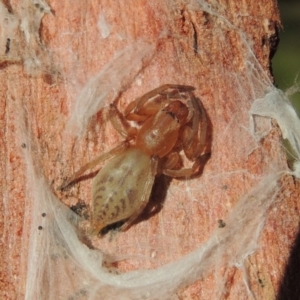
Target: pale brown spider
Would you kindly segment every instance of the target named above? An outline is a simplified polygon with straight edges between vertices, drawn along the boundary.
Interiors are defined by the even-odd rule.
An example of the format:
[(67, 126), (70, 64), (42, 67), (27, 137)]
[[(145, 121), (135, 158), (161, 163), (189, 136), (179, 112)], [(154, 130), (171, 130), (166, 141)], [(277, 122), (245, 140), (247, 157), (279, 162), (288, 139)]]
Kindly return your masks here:
[[(156, 175), (163, 174), (173, 177), (183, 177), (187, 178), (197, 173), (203, 161), (203, 151), (205, 146), (207, 122), (205, 113), (201, 102), (193, 94), (194, 87), (189, 86), (166, 84), (151, 91), (130, 103), (122, 114), (114, 104), (110, 104), (109, 117), (113, 126), (125, 140), (116, 147), (98, 157), (81, 168), (61, 187), (64, 188), (74, 181), (87, 170), (109, 159), (107, 163), (98, 173), (93, 182), (92, 191), (92, 231), (97, 233), (106, 226), (122, 220), (126, 220), (120, 229), (126, 231), (141, 213), (148, 202)], [(180, 153), (181, 149), (189, 160), (193, 162), (191, 168), (182, 168), (183, 163)], [(139, 128), (130, 125), (128, 120), (137, 122)]]

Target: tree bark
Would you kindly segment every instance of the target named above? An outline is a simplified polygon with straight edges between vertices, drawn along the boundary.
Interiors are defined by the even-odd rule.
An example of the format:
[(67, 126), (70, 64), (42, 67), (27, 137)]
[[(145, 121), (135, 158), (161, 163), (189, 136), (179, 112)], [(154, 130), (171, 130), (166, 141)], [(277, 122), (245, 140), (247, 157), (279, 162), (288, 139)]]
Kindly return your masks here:
[[(52, 0), (47, 2), (51, 10), (44, 17), (47, 7), (42, 1), (17, 3), (5, 1), (6, 8), (2, 4), (3, 30), (1, 41), (1, 132), (1, 183), (2, 199), (0, 223), (1, 241), (0, 291), (1, 299), (21, 299), (25, 292), (30, 221), (29, 212), (32, 208), (30, 193), (36, 187), (28, 185), (24, 152), (32, 150), (22, 138), (22, 130), (29, 129), (39, 150), (34, 155), (55, 195), (70, 208), (82, 201), (89, 205), (91, 197), (91, 175), (66, 192), (58, 191), (63, 180), (99, 154), (110, 149), (122, 140), (100, 113), (92, 116), (83, 137), (75, 138), (72, 132), (66, 130), (76, 99), (90, 78), (94, 78), (112, 61), (121, 73), (128, 70), (128, 77), (120, 75), (124, 82), (115, 82), (115, 87), (104, 101), (106, 107), (116, 98), (121, 109), (134, 99), (163, 84), (171, 83), (195, 86), (195, 95), (201, 99), (207, 113), (211, 156), (201, 176), (187, 181), (163, 178), (157, 180), (151, 199), (152, 205), (127, 232), (91, 239), (92, 246), (111, 256), (129, 258), (114, 265), (121, 271), (156, 268), (177, 260), (199, 247), (212, 236), (220, 224), (228, 226), (226, 219), (239, 200), (261, 181), (271, 161), (282, 170), (287, 169), (285, 154), (281, 145), (281, 132), (274, 121), (269, 132), (257, 143), (249, 129), (249, 109), (256, 96), (263, 96), (262, 81), (273, 80), (270, 71), (270, 54), (274, 51), (276, 36), (280, 21), (276, 1), (242, 1), (231, 0), (208, 3), (193, 1), (60, 1)], [(277, 294), (283, 297), (295, 289), (286, 276), (294, 276), (290, 265), (286, 267), (299, 225), (298, 181), (285, 174), (278, 183), (279, 192), (275, 201), (262, 217), (262, 231), (252, 252), (245, 256), (241, 267), (239, 261), (229, 262), (209, 270), (193, 284), (181, 288), (177, 293), (178, 299), (253, 299), (275, 299)], [(250, 64), (260, 66), (257, 77), (248, 73)], [(123, 59), (122, 51), (131, 46), (132, 55)], [(139, 54), (141, 57), (137, 64), (134, 60)], [(29, 23), (28, 30), (24, 29), (25, 21)], [(238, 251), (233, 244), (230, 252)], [(262, 119), (262, 129), (267, 126)], [(218, 279), (222, 278), (222, 289)], [(156, 213), (148, 212), (156, 208)]]

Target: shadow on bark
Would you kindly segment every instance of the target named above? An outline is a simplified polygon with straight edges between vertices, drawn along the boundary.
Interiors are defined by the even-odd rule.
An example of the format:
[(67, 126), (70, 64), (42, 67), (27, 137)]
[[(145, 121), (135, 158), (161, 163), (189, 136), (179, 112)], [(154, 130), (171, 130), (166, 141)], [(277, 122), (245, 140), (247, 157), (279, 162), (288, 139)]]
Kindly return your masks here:
[(285, 271), (283, 279), (280, 286), (278, 295), (276, 300), (300, 300), (300, 231), (298, 231), (298, 234), (293, 246)]

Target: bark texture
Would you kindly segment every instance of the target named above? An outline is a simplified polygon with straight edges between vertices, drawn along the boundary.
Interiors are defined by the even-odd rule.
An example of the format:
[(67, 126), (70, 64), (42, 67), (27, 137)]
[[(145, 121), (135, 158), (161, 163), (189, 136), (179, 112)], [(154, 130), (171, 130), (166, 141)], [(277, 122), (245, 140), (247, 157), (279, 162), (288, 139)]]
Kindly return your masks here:
[[(156, 213), (145, 212), (136, 224), (124, 233), (91, 240), (92, 245), (113, 256), (127, 256), (131, 258), (120, 262), (115, 266), (124, 271), (145, 268), (155, 268), (176, 260), (194, 250), (209, 238), (218, 226), (218, 220), (225, 218), (237, 201), (257, 183), (270, 162), (275, 162), (283, 168), (286, 164), (285, 153), (280, 145), (281, 135), (276, 123), (272, 122), (272, 129), (246, 159), (241, 159), (243, 150), (251, 143), (249, 133), (237, 129), (239, 124), (248, 124), (249, 118), (248, 111), (253, 100), (249, 97), (237, 98), (236, 93), (241, 87), (235, 86), (229, 75), (244, 76), (244, 81), (250, 80), (245, 71), (245, 47), (238, 29), (251, 46), (258, 61), (270, 79), (270, 53), (274, 51), (274, 40), (280, 21), (276, 1), (269, 0), (255, 1), (213, 1), (209, 4), (212, 10), (222, 11), (222, 15), (210, 14), (202, 10), (197, 1), (117, 1), (109, 0), (93, 1), (64, 1), (48, 0), (51, 11), (43, 17), (43, 1), (17, 3), (6, 1), (1, 6), (4, 24), (10, 22), (16, 27), (3, 27), (1, 40), (0, 99), (1, 176), (0, 241), (0, 299), (21, 299), (25, 289), (27, 252), (30, 220), (26, 217), (31, 208), (29, 194), (25, 191), (35, 188), (27, 184), (23, 151), (31, 151), (20, 137), (21, 119), (25, 116), (26, 123), (40, 149), (34, 154), (55, 194), (68, 206), (76, 205), (80, 199), (89, 205), (91, 194), (91, 180), (83, 180), (66, 193), (57, 190), (63, 179), (100, 153), (117, 144), (121, 139), (104, 120), (101, 112), (92, 118), (86, 134), (79, 141), (64, 131), (76, 98), (89, 78), (96, 75), (122, 49), (137, 42), (152, 50), (142, 59), (137, 71), (118, 92), (119, 104), (121, 108), (137, 97), (162, 84), (171, 83), (193, 85), (196, 89), (195, 95), (202, 100), (209, 119), (210, 142), (212, 154), (203, 171), (204, 184), (201, 176), (187, 182), (163, 178), (155, 185), (152, 197), (153, 204), (149, 209), (158, 208)], [(256, 251), (245, 258), (245, 270), (233, 265), (221, 270), (212, 270), (193, 284), (178, 291), (178, 299), (214, 299), (219, 282), (213, 272), (220, 274), (225, 283), (219, 299), (252, 299), (244, 284), (245, 276), (257, 299), (274, 299), (280, 294), (282, 298), (295, 292), (294, 278), (293, 262), (286, 268), (289, 259), (298, 259), (290, 253), (297, 234), (299, 221), (299, 183), (287, 175), (280, 180), (281, 191), (277, 201), (268, 212)], [(23, 19), (29, 22), (29, 37), (20, 25)], [(221, 179), (217, 177), (218, 172), (228, 174)], [(131, 61), (126, 61), (125, 70)]]

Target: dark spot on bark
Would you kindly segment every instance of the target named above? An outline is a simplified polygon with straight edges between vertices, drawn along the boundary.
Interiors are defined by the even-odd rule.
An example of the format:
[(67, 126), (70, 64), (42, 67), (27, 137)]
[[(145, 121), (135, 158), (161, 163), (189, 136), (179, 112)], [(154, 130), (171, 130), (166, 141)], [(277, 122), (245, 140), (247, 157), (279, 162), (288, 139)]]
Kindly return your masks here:
[(84, 219), (88, 219), (89, 215), (89, 210), (87, 206), (83, 200), (79, 200), (76, 204), (71, 206), (70, 209), (80, 216), (84, 218)]
[(192, 22), (191, 22), (193, 30), (193, 45), (194, 53), (197, 54), (198, 54), (198, 37), (196, 27), (194, 23)]
[(226, 224), (222, 219), (219, 219), (218, 222), (218, 226), (219, 228), (223, 228), (227, 225)]
[(11, 42), (10, 38), (7, 38), (6, 43), (6, 47), (5, 54), (9, 54), (8, 53), (10, 50), (10, 42)]

